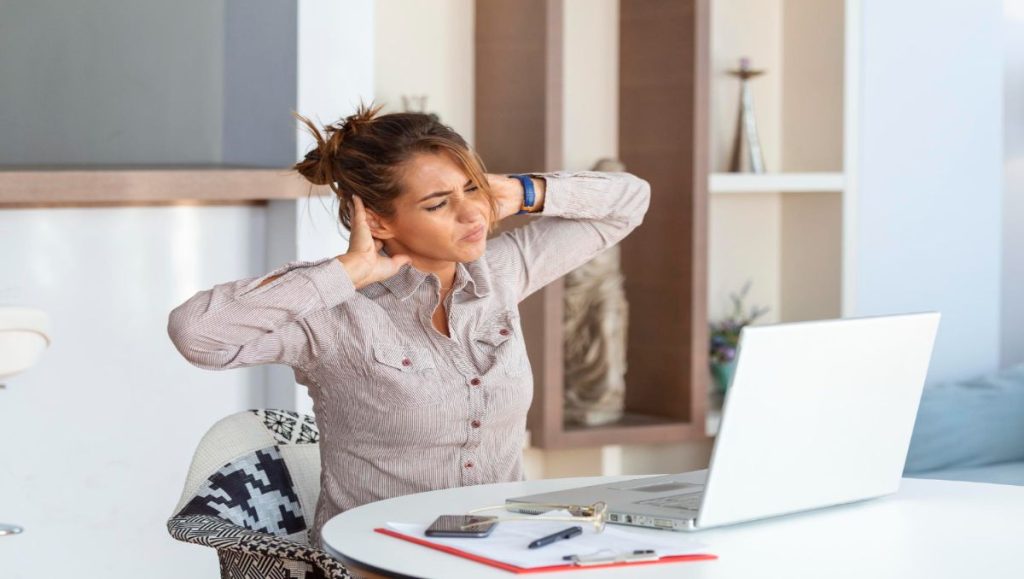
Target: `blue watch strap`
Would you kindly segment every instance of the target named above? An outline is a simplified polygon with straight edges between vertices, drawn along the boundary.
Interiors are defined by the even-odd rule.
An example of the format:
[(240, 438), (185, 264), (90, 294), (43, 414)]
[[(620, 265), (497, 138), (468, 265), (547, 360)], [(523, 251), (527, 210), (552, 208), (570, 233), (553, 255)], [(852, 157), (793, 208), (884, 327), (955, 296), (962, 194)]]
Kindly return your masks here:
[[(532, 180), (528, 175), (515, 174), (509, 176), (519, 180), (522, 184), (524, 191), (524, 201), (523, 206), (526, 208), (533, 208), (536, 199), (534, 186)], [(531, 213), (525, 209), (523, 209), (516, 213), (517, 215)]]

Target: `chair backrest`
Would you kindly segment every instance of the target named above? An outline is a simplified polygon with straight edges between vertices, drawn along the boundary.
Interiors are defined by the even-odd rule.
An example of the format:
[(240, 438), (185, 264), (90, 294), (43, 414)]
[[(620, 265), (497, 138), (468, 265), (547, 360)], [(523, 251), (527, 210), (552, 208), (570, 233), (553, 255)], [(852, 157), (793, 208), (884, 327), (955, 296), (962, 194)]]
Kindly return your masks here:
[(319, 491), (320, 462), (318, 429), (312, 417), (285, 410), (256, 409), (233, 414), (219, 421), (204, 435), (195, 453), (183, 492), (172, 516), (204, 515), (213, 516), (250, 530), (284, 537), (307, 545), (307, 529), (311, 523)]

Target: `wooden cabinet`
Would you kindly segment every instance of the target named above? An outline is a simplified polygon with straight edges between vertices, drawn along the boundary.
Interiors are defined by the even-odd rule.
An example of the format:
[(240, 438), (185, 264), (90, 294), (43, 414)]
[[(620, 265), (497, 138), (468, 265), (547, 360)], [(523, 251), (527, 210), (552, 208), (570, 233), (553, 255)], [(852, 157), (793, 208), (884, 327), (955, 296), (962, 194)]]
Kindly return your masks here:
[[(528, 350), (534, 369), (535, 396), (527, 424), (535, 447), (550, 448), (673, 442), (704, 438), (707, 383), (707, 293), (708, 79), (708, 41), (709, 9), (707, 0), (622, 2), (620, 6), (619, 71), (619, 155), (629, 171), (652, 183), (651, 206), (643, 224), (620, 244), (629, 309), (626, 414), (617, 424), (597, 427), (566, 426), (563, 419), (564, 379), (563, 284), (559, 279), (521, 303), (521, 311)], [(563, 159), (563, 3), (559, 0), (479, 0), (476, 15), (476, 147), (492, 172), (560, 169)]]

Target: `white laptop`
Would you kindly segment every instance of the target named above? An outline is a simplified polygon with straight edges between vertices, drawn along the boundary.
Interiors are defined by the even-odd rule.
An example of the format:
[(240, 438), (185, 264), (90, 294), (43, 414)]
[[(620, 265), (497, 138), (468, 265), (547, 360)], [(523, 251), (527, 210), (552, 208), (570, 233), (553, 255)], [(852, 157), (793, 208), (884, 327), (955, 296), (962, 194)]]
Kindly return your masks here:
[(708, 469), (673, 475), (651, 477), (507, 499), (508, 509), (531, 513), (529, 507), (517, 507), (515, 503), (545, 503), (587, 505), (601, 500), (608, 504), (608, 522), (683, 531), (692, 531), (868, 499), (893, 493), (898, 489), (939, 322), (939, 313), (926, 313), (745, 327), (742, 331), (736, 371), (724, 401), (723, 416)]

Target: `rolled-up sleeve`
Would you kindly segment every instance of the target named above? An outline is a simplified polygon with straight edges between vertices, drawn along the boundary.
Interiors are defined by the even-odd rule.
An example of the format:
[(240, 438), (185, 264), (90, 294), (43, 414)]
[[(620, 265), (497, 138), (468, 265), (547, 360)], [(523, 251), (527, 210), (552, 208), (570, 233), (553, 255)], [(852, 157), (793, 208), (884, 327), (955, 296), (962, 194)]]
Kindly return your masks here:
[(546, 179), (546, 190), (543, 211), (529, 224), (501, 234), (490, 240), (487, 248), (488, 264), (494, 273), (513, 280), (517, 288), (519, 301), (558, 278), (584, 264), (604, 250), (616, 244), (642, 223), (650, 203), (650, 186), (646, 181), (628, 173), (583, 172), (536, 173), (531, 176)]
[[(285, 364), (301, 370), (312, 364), (323, 347), (325, 337), (318, 336), (306, 319), (313, 313), (336, 306), (353, 297), (357, 292), (345, 269), (337, 259), (333, 257), (313, 262), (303, 261), (292, 262), (263, 276), (225, 283), (198, 293), (169, 313), (168, 333), (177, 350), (191, 363), (201, 368), (218, 370), (272, 363)], [(262, 286), (265, 279), (280, 276)]]

